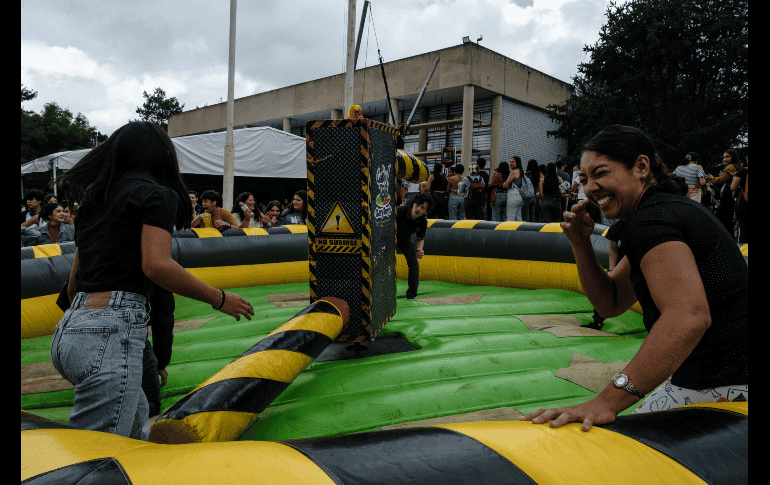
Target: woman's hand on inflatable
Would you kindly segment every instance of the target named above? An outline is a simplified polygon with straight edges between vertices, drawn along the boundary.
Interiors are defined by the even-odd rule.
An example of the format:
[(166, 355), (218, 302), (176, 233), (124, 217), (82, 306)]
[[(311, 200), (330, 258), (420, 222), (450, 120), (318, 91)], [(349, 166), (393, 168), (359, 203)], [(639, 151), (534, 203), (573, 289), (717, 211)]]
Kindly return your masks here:
[(554, 409), (539, 409), (518, 419), (525, 421), (531, 421), (535, 424), (541, 424), (552, 420), (549, 427), (556, 428), (568, 423), (582, 421), (583, 425), (582, 430), (588, 432), (593, 425), (607, 424), (614, 422), (617, 415), (611, 403), (599, 396), (582, 404), (569, 407)]
[(219, 311), (220, 311), (234, 317), (239, 321), (241, 315), (245, 316), (247, 320), (251, 320), (251, 316), (255, 315), (251, 304), (240, 296), (236, 294), (228, 292), (225, 292), (225, 302)]
[(595, 223), (586, 209), (586, 205), (592, 203), (587, 200), (583, 200), (572, 207), (571, 212), (565, 210), (564, 215), (565, 222), (560, 223), (564, 233), (572, 245), (579, 245), (588, 242), (590, 245), (590, 237), (593, 233)]

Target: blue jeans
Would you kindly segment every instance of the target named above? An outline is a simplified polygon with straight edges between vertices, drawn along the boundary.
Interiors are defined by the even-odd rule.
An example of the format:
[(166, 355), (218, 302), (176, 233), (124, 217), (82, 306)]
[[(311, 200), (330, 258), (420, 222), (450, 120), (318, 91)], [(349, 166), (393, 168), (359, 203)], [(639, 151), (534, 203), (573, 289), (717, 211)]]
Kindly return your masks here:
[(502, 222), (507, 220), (507, 192), (502, 189), (498, 189), (496, 196), (496, 200), (494, 205), (492, 205), (492, 221)]
[(518, 189), (512, 184), (507, 193), (507, 221), (522, 221), (522, 212), (523, 200)]
[(70, 308), (56, 326), (51, 347), (51, 354), (53, 365), (61, 375), (75, 386), (73, 407), (69, 417), (69, 424), (77, 428), (110, 433), (141, 440), (147, 440), (149, 433), (149, 411), (148, 402), (142, 389), (143, 355), (147, 333), (146, 325), (149, 319), (149, 304), (143, 296), (131, 292), (113, 291), (105, 308), (85, 309), (90, 294), (79, 292), (75, 297)]
[(449, 205), (448, 216), (449, 220), (461, 220), (465, 219), (464, 206), (464, 199), (462, 196), (455, 194), (450, 194), (449, 199)]

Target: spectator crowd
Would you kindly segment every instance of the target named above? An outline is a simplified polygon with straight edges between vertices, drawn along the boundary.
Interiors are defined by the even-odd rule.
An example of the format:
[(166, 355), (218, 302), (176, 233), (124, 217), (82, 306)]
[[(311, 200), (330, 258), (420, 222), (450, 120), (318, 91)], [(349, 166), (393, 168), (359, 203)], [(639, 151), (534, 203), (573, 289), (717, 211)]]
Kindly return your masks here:
[[(426, 182), (415, 184), (405, 181), (400, 181), (399, 205), (405, 205), (419, 193), (430, 194), (433, 200), (427, 216), (431, 219), (509, 221), (549, 223), (564, 221), (563, 213), (586, 198), (578, 164), (566, 169), (562, 160), (542, 164), (531, 158), (525, 165), (519, 156), (512, 156), (508, 162), (502, 162), (491, 173), (487, 170), (485, 158), (480, 158), (466, 166), (435, 163), (432, 172)], [(739, 243), (748, 243), (748, 156), (742, 162), (736, 150), (730, 149), (723, 154), (723, 161), (718, 176), (706, 174), (696, 152), (690, 152), (673, 172), (687, 185), (687, 196), (711, 210)], [(587, 209), (594, 222), (610, 226), (616, 221), (605, 218), (597, 206), (588, 203)]]
[[(307, 196), (305, 190), (300, 190), (295, 193), (291, 202), (286, 198), (283, 203), (277, 200), (267, 201), (263, 200), (258, 204), (253, 194), (249, 192), (243, 192), (237, 196), (230, 210), (224, 208), (221, 194), (214, 190), (207, 190), (199, 195), (193, 189), (188, 193), (193, 211), (191, 228), (215, 228), (221, 231), (239, 228), (268, 228), (292, 224), (306, 224), (307, 214)], [(59, 201), (54, 194), (44, 194), (42, 190), (33, 189), (26, 192), (21, 204), (21, 247), (58, 243), (75, 242), (74, 212), (67, 200)]]

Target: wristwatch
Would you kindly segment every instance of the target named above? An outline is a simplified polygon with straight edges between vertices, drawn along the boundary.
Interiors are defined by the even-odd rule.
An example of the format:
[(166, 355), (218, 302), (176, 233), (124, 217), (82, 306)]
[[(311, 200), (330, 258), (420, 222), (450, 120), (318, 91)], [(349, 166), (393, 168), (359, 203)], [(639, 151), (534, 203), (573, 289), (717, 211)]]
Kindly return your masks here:
[(623, 389), (640, 398), (644, 398), (646, 396), (637, 390), (633, 384), (631, 384), (627, 376), (619, 373), (613, 377), (613, 384), (616, 386), (614, 387)]

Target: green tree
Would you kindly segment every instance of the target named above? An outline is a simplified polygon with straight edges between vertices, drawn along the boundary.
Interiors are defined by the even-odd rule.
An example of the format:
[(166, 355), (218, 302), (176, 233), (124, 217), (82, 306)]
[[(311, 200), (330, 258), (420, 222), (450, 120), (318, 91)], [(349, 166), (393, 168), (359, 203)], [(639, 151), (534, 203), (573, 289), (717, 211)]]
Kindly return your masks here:
[(145, 101), (142, 106), (137, 108), (136, 111), (140, 116), (140, 120), (154, 122), (166, 131), (168, 130), (168, 121), (171, 116), (182, 113), (185, 105), (180, 105), (176, 97), (166, 98), (166, 92), (158, 87), (150, 96), (145, 90), (143, 94)]
[(599, 41), (592, 46), (585, 45), (584, 51), (590, 54), (590, 62), (579, 64), (578, 75), (573, 78), (575, 93), (562, 105), (549, 106), (551, 119), (561, 124), (548, 135), (567, 140), (570, 148), (568, 162), (577, 162), (582, 146), (595, 134), (608, 125), (621, 124), (636, 126), (650, 136), (659, 153), (672, 169), (691, 151), (697, 151), (707, 169), (719, 163), (724, 150), (748, 144), (748, 0), (633, 0), (622, 5), (612, 2), (607, 10), (607, 23), (601, 28)]
[[(86, 117), (81, 112), (74, 116), (69, 109), (60, 107), (56, 102), (45, 103), (43, 110), (39, 114), (21, 109), (21, 165), (40, 157), (57, 152), (89, 148), (92, 146), (92, 139), (95, 132), (99, 143), (106, 140), (106, 136), (90, 125)], [(21, 91), (22, 102), (31, 100), (38, 96), (36, 91), (26, 88), (22, 84)]]

